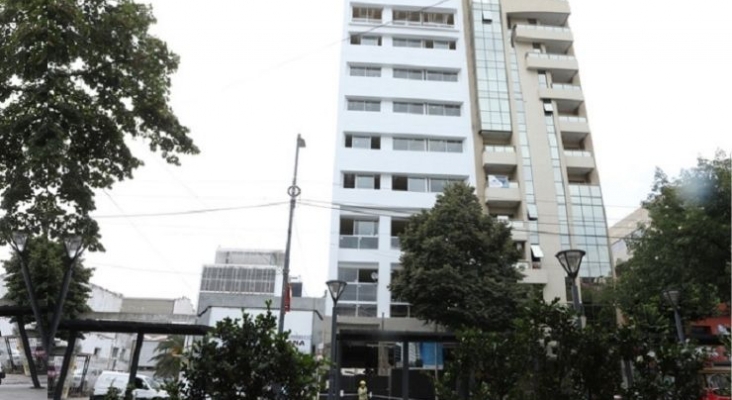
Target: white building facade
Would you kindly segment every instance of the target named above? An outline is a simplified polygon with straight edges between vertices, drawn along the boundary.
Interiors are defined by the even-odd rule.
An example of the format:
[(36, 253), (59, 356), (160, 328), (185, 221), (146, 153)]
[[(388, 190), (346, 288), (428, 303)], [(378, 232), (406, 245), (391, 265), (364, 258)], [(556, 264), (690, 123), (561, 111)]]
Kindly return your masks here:
[(515, 243), (524, 256), (517, 266), (525, 275), (524, 282), (542, 287), (545, 298), (568, 301), (566, 276), (553, 254), (562, 249), (579, 248), (587, 252), (580, 274), (583, 280), (612, 275), (606, 220), (592, 143), (568, 21), (570, 4), (562, 0), (447, 0), (438, 2), (425, 0), (346, 0), (340, 82), (333, 202), (337, 207), (331, 221), (331, 254), (328, 278), (345, 280), (349, 284), (339, 302), (339, 317), (362, 318), (411, 318), (409, 305), (392, 298), (388, 288), (393, 270), (399, 268), (399, 236), (409, 215), (431, 207), (446, 183), (459, 180), (474, 186), (488, 213), (512, 225)]

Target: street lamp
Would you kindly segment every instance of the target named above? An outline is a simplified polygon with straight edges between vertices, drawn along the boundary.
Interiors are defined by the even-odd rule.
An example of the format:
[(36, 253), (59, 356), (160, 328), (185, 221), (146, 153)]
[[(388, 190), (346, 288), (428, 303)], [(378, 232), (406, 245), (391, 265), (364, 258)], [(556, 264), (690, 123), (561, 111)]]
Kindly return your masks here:
[(572, 283), (572, 292), (574, 308), (578, 315), (577, 324), (580, 329), (582, 328), (580, 299), (576, 281), (580, 268), (582, 260), (586, 252), (578, 249), (570, 249), (568, 250), (563, 250), (558, 252), (555, 256), (557, 258), (570, 279)]
[(683, 329), (680, 315), (679, 310), (679, 304), (680, 294), (679, 290), (671, 289), (667, 289), (662, 292), (663, 299), (673, 308), (676, 327), (677, 333), (678, 338), (681, 343), (685, 342), (685, 337)]
[(292, 229), (296, 199), (300, 195), (301, 190), (297, 185), (297, 176), (299, 153), (300, 148), (306, 148), (305, 140), (298, 133), (297, 140), (295, 158), (295, 162), (292, 185), (287, 190), (290, 197), (290, 205), (288, 227), (283, 271), (281, 296), (280, 303), (278, 332), (281, 333), (284, 331), (285, 307), (285, 300), (289, 294), (289, 272), (290, 256)]
[[(45, 328), (43, 325), (39, 305), (34, 286), (31, 280), (28, 266), (25, 263), (23, 256), (28, 240), (28, 233), (20, 231), (15, 231), (10, 234), (8, 238), (8, 243), (16, 254), (21, 267), (21, 272), (26, 288), (33, 315), (36, 321), (36, 329), (41, 339), (45, 349)], [(29, 359), (28, 361), (34, 388), (42, 388), (38, 380), (36, 366), (34, 362)], [(29, 349), (26, 349), (26, 357), (30, 355)], [(25, 324), (21, 319), (18, 324)], [(28, 342), (23, 345), (28, 347)], [(20, 328), (24, 331), (24, 328)]]
[(336, 339), (337, 319), (336, 306), (338, 301), (348, 284), (344, 281), (338, 280), (328, 280), (326, 283), (332, 299), (333, 300), (332, 315), (331, 340), (331, 364), (329, 388), (329, 400), (336, 400), (336, 390), (335, 386), (337, 361), (336, 360), (337, 355), (336, 348)]

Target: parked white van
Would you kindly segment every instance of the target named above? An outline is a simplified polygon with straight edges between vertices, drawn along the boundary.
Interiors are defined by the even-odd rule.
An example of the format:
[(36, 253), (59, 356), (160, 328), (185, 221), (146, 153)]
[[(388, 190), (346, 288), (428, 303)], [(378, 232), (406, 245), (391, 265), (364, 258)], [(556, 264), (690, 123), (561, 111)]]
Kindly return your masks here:
[[(129, 374), (123, 372), (103, 371), (99, 376), (96, 381), (90, 400), (102, 400), (108, 392), (110, 387), (114, 387), (118, 389), (124, 394), (129, 378)], [(133, 394), (135, 399), (167, 399), (169, 396), (152, 378), (138, 374), (135, 379), (135, 387)]]

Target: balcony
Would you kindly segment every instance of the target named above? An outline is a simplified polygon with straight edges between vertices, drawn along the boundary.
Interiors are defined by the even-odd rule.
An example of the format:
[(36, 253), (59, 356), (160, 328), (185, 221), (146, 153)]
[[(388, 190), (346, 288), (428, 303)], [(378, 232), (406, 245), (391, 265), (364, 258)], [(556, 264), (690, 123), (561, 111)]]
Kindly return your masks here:
[(512, 229), (512, 239), (517, 242), (528, 242), (528, 234), (527, 227), (525, 222), (520, 220), (500, 220)]
[(350, 282), (344, 290), (340, 300), (346, 301), (367, 302), (373, 302), (377, 301), (377, 284), (373, 283), (354, 283)]
[(489, 175), (486, 185), (485, 194), (486, 202), (490, 207), (505, 208), (515, 207), (521, 202), (521, 195), (518, 182), (508, 181), (506, 176)]
[(378, 249), (378, 236), (371, 236), (349, 235), (341, 235), (340, 240), (339, 247), (345, 249)]
[(574, 56), (562, 54), (553, 54), (534, 52), (528, 52), (526, 55), (527, 68), (530, 70), (544, 70), (551, 71), (555, 80), (565, 82), (570, 81), (575, 76), (579, 69), (577, 60)]
[(551, 25), (560, 26), (565, 24), (570, 14), (570, 7), (568, 2), (564, 0), (511, 0), (513, 1), (502, 2), (502, 6), (506, 13), (511, 17), (527, 19), (535, 19), (540, 23), (544, 25)]
[(585, 117), (581, 117), (569, 115), (560, 115), (558, 116), (559, 122), (559, 127), (561, 132), (563, 143), (579, 143), (590, 133), (588, 121)]
[(509, 173), (514, 171), (518, 164), (517, 155), (513, 146), (485, 146), (483, 154), (483, 162), (485, 170), (497, 173)]
[(524, 276), (522, 283), (535, 284), (548, 284), (548, 274), (547, 270), (541, 269), (537, 269), (533, 267), (532, 263), (525, 261), (520, 261), (513, 266)]
[(584, 175), (594, 170), (595, 168), (595, 162), (592, 153), (588, 151), (576, 150), (566, 150), (564, 153), (566, 166), (568, 175)]
[(573, 37), (571, 29), (565, 27), (541, 25), (531, 25), (521, 24), (516, 26), (515, 34), (516, 41), (523, 43), (543, 43), (546, 47), (547, 51), (551, 53), (565, 53), (571, 46), (573, 42)]
[(571, 113), (575, 112), (584, 100), (583, 92), (581, 87), (577, 85), (563, 84), (558, 84), (554, 83), (551, 88), (540, 88), (539, 93), (540, 98), (554, 101), (556, 102), (559, 113)]

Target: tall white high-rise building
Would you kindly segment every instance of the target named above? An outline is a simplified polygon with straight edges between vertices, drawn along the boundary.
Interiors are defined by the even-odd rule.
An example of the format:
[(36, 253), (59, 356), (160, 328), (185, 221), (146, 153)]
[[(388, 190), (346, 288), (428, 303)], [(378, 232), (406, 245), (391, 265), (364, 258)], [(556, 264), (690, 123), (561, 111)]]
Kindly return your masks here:
[(342, 323), (369, 323), (374, 318), (404, 319), (406, 326), (411, 325), (409, 305), (391, 297), (388, 287), (393, 269), (399, 268), (399, 234), (410, 214), (432, 207), (436, 196), (447, 183), (458, 180), (473, 185), (487, 212), (512, 225), (515, 242), (524, 256), (517, 266), (525, 275), (524, 283), (541, 286), (546, 298), (568, 300), (566, 276), (553, 254), (562, 249), (579, 248), (587, 251), (580, 274), (583, 279), (611, 275), (606, 221), (577, 64), (572, 47), (573, 35), (568, 26), (569, 4), (562, 0), (382, 0), (346, 1), (342, 51), (333, 202), (341, 207), (333, 213), (329, 277), (349, 282), (338, 307)]

